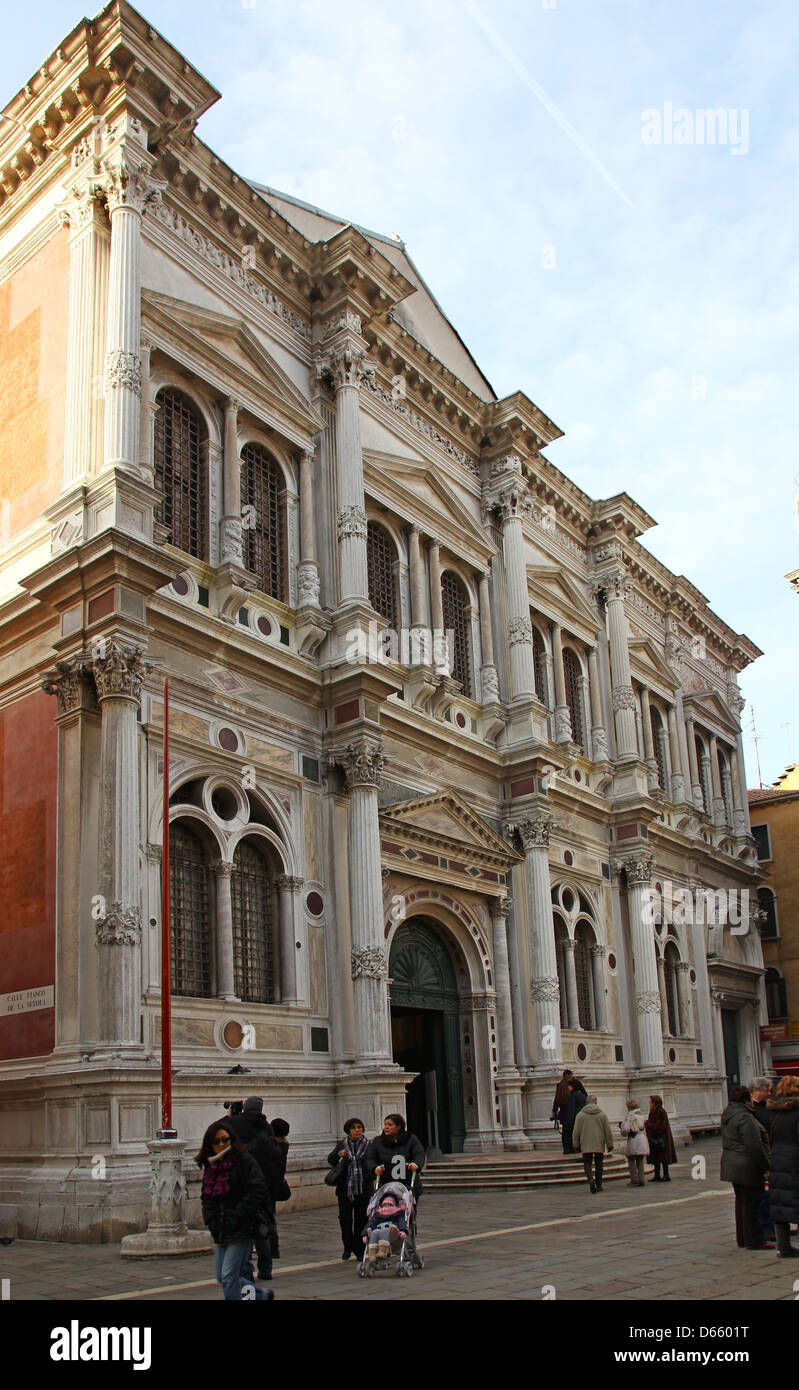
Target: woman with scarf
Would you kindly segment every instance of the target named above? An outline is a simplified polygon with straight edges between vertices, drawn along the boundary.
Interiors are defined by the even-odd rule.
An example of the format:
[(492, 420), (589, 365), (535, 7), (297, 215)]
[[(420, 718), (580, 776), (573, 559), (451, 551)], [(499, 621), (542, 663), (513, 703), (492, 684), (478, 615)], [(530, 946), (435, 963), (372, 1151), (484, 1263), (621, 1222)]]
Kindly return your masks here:
[(363, 1161), (368, 1147), (363, 1122), (357, 1118), (350, 1118), (344, 1125), (345, 1139), (335, 1145), (327, 1159), (332, 1168), (341, 1164), (340, 1175), (336, 1183), (340, 1225), (343, 1243), (342, 1260), (348, 1260), (352, 1254), (359, 1260), (363, 1253), (362, 1231), (366, 1223), (366, 1214), (369, 1198), (368, 1183), (363, 1168)]
[(213, 1124), (206, 1130), (196, 1162), (203, 1171), (202, 1196), (202, 1215), (215, 1243), (215, 1276), (222, 1288), (225, 1300), (235, 1301), (272, 1299), (273, 1293), (258, 1288), (244, 1276), (255, 1237), (266, 1233), (270, 1201), (265, 1181), (258, 1163), (243, 1147), (229, 1120), (223, 1119)]

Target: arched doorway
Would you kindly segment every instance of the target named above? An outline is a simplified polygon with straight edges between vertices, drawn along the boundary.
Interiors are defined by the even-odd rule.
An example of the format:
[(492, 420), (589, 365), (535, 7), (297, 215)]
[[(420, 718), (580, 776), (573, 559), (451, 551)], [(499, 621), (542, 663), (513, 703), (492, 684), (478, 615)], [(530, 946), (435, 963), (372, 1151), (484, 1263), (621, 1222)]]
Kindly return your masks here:
[(419, 1073), (408, 1090), (406, 1103), (408, 1128), (417, 1134), (427, 1149), (462, 1153), (465, 1135), (462, 1068), (459, 1035), (458, 987), (452, 961), (432, 922), (415, 917), (399, 927), (391, 946), (389, 967), (393, 1059), (406, 1070)]

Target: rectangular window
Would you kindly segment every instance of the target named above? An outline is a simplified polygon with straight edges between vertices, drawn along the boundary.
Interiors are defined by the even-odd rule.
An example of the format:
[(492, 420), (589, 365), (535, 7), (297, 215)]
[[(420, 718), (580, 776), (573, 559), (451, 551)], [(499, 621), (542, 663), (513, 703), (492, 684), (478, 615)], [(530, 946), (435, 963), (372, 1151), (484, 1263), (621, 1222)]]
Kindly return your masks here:
[(328, 1029), (323, 1027), (314, 1027), (312, 1026), (310, 1030), (311, 1042), (311, 1052), (329, 1053), (329, 1040)]
[(766, 861), (772, 858), (769, 829), (768, 824), (752, 825), (752, 834), (755, 840), (757, 855), (759, 861)]

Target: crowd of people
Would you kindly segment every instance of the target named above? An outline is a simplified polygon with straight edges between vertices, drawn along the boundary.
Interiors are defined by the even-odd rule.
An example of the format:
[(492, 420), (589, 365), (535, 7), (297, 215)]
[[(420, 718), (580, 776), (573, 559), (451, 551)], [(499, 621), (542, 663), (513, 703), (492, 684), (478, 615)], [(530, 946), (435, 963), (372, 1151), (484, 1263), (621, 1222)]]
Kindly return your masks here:
[[(289, 1125), (282, 1119), (266, 1120), (261, 1097), (248, 1097), (238, 1113), (209, 1125), (196, 1160), (202, 1171), (202, 1214), (215, 1243), (215, 1272), (226, 1300), (269, 1299), (273, 1293), (255, 1283), (271, 1281), (273, 1262), (280, 1255), (275, 1206), (292, 1195), (286, 1179)], [(774, 1092), (768, 1078), (758, 1078), (750, 1087), (732, 1086), (721, 1120), (721, 1178), (732, 1183), (734, 1194), (737, 1246), (752, 1250), (775, 1249), (781, 1258), (799, 1256), (790, 1239), (792, 1224), (799, 1223), (799, 1076), (782, 1076)], [(329, 1153), (327, 1182), (336, 1190), (344, 1259), (380, 1259), (406, 1235), (407, 1222), (392, 1186), (413, 1184), (414, 1206), (418, 1205), (425, 1154), (421, 1141), (406, 1129), (404, 1116), (394, 1113), (385, 1117), (382, 1132), (369, 1141), (363, 1121), (355, 1116), (344, 1123), (343, 1136)], [(579, 1079), (567, 1068), (555, 1092), (551, 1117), (560, 1130), (564, 1155), (580, 1152), (590, 1193), (602, 1192), (604, 1155), (615, 1150), (611, 1121)], [(627, 1115), (617, 1123), (628, 1161), (630, 1187), (644, 1186), (647, 1158), (654, 1169), (650, 1182), (670, 1182), (669, 1168), (677, 1162), (676, 1148), (662, 1096), (652, 1094), (646, 1115), (635, 1097), (626, 1101)], [(368, 1211), (375, 1184), (387, 1194)]]

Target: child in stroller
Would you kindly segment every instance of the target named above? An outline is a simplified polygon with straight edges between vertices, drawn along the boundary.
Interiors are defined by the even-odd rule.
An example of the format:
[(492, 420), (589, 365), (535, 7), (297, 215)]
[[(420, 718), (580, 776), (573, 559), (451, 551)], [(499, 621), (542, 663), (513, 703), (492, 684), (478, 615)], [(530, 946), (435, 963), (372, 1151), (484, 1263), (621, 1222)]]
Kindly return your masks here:
[(359, 1269), (359, 1277), (373, 1277), (376, 1271), (387, 1267), (391, 1256), (397, 1256), (396, 1275), (411, 1275), (414, 1267), (423, 1268), (423, 1262), (416, 1252), (414, 1238), (414, 1223), (415, 1201), (412, 1189), (399, 1182), (390, 1182), (376, 1188), (367, 1208), (367, 1224), (363, 1231), (364, 1253)]

